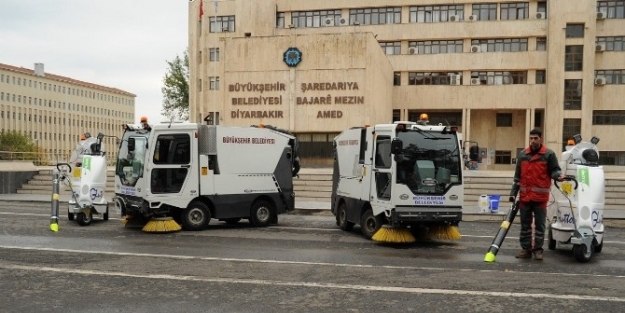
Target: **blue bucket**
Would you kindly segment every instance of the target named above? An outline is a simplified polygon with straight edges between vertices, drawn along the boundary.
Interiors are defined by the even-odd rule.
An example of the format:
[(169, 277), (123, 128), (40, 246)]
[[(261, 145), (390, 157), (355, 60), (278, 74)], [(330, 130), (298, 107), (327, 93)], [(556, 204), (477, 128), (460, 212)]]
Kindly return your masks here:
[(491, 212), (492, 213), (498, 213), (500, 199), (500, 195), (488, 195), (489, 199), (489, 208)]

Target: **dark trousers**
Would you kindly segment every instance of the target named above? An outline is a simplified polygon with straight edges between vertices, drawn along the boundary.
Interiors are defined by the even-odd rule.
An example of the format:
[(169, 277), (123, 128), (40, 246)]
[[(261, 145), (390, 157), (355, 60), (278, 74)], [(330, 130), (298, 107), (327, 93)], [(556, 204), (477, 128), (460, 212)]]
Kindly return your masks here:
[[(520, 244), (523, 249), (531, 251), (542, 251), (546, 227), (546, 203), (540, 202), (520, 202), (520, 217), (521, 221)], [(534, 245), (532, 250), (532, 242), (531, 244), (532, 233), (531, 224), (534, 219)]]

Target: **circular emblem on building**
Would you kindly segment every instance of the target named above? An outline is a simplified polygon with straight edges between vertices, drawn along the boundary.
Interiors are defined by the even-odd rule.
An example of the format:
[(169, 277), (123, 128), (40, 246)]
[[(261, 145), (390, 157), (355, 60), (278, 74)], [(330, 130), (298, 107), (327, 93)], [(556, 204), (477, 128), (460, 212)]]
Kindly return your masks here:
[(283, 58), (285, 63), (290, 67), (295, 67), (301, 62), (302, 58), (302, 52), (298, 49), (294, 47), (289, 47), (284, 53)]

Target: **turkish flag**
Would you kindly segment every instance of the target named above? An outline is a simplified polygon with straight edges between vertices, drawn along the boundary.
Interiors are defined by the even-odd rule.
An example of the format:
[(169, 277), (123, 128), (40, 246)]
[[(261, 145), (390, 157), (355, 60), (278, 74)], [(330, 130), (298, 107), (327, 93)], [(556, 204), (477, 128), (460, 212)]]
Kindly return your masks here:
[(199, 19), (201, 19), (204, 13), (203, 8), (203, 0), (200, 0), (199, 15)]

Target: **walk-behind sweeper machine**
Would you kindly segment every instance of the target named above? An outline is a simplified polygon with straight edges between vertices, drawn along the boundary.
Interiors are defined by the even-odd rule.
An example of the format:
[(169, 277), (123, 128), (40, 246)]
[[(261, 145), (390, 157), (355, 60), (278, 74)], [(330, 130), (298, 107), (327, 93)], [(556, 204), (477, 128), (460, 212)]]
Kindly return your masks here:
[(576, 135), (573, 140), (563, 153), (560, 162), (563, 170), (567, 176), (576, 178), (571, 181), (565, 181), (560, 184), (554, 184), (558, 192), (552, 192), (555, 199), (554, 203), (557, 207), (548, 231), (548, 248), (553, 251), (558, 247), (572, 247), (575, 258), (580, 262), (586, 262), (590, 260), (594, 252), (601, 252), (603, 247), (604, 226), (603, 221), (603, 211), (605, 203), (605, 183), (603, 167), (598, 165), (599, 155), (596, 145), (600, 139), (594, 136), (589, 142), (581, 142), (581, 135)]
[[(552, 221), (549, 225), (548, 234), (548, 249), (555, 250), (558, 245), (563, 247), (571, 245), (576, 259), (580, 262), (586, 262), (591, 259), (593, 252), (602, 252), (604, 228), (603, 221), (603, 210), (605, 202), (605, 183), (603, 167), (598, 165), (599, 155), (596, 145), (599, 141), (598, 137), (593, 137), (590, 142), (581, 142), (581, 136), (576, 134), (572, 143), (567, 146), (560, 159), (560, 165), (566, 176), (564, 180), (560, 185), (555, 179), (552, 193), (553, 199), (548, 207), (551, 212), (551, 206), (556, 206)], [(518, 211), (519, 206), (517, 200), (512, 206), (495, 237), (484, 258), (484, 262), (494, 262), (497, 254)], [(512, 193), (517, 194), (519, 186), (516, 186)], [(511, 201), (516, 200), (512, 196)]]
[(51, 230), (58, 231), (59, 184), (62, 182), (68, 185), (71, 191), (72, 196), (68, 203), (67, 217), (70, 221), (75, 220), (82, 226), (86, 226), (92, 223), (94, 215), (102, 218), (102, 220), (107, 221), (109, 216), (109, 206), (104, 194), (106, 183), (106, 159), (104, 146), (101, 140), (106, 136), (100, 133), (95, 139), (88, 134), (83, 135), (73, 152), (68, 163), (58, 163), (53, 174), (53, 193), (52, 197)]

